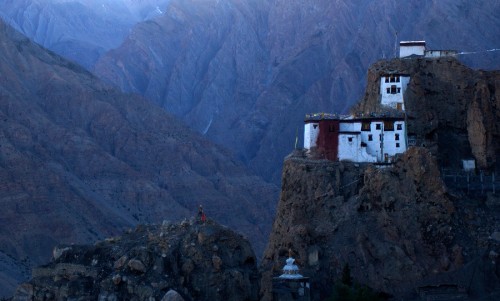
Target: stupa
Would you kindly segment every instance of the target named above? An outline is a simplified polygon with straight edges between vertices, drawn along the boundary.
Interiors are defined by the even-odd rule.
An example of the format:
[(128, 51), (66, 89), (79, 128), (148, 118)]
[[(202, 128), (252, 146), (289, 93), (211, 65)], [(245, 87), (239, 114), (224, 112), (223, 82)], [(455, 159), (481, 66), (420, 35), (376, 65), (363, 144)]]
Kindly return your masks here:
[(299, 273), (299, 267), (295, 264), (295, 260), (292, 256), (291, 251), (289, 251), (289, 257), (286, 261), (286, 263), (282, 270), (283, 274), (277, 277), (273, 277), (273, 301), (297, 300), (304, 301), (310, 301), (310, 288), (309, 277), (305, 277)]

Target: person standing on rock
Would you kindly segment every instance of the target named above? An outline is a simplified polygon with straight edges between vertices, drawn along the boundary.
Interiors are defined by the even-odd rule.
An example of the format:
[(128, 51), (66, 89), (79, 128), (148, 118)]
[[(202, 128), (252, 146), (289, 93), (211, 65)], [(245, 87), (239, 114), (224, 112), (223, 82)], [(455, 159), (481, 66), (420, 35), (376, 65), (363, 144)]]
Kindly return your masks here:
[(203, 209), (202, 205), (199, 205), (198, 213), (198, 217), (199, 221), (201, 221), (203, 224), (206, 220), (206, 216), (203, 210)]

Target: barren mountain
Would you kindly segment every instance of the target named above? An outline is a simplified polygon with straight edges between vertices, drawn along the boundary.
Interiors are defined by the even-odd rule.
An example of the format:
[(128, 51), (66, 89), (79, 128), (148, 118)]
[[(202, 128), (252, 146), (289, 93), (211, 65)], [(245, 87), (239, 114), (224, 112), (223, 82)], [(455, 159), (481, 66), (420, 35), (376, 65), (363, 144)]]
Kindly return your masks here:
[(102, 53), (119, 46), (128, 33), (132, 26), (139, 22), (149, 19), (160, 14), (169, 0), (145, 0), (141, 1), (121, 0), (5, 0), (0, 3), (0, 17), (29, 38), (48, 49), (87, 68), (91, 67)]
[(106, 85), (82, 68), (43, 49), (0, 22), (0, 187), (0, 266), (1, 291), (6, 294), (13, 288), (13, 284), (30, 266), (46, 261), (55, 243), (75, 243), (90, 242), (105, 235), (109, 236), (137, 223), (148, 223), (182, 219), (195, 215), (199, 204), (204, 204), (207, 215), (247, 235), (258, 252), (262, 251), (270, 228), (277, 189), (247, 171), (246, 167), (231, 157), (229, 153), (191, 130), (181, 122), (150, 102), (138, 96), (124, 94)]
[(100, 58), (93, 70), (98, 76), (124, 90), (139, 93), (183, 119), (192, 127), (212, 140), (227, 146), (256, 171), (267, 179), (279, 180), (281, 160), (294, 146), (296, 131), (300, 127), (304, 114), (317, 111), (344, 112), (362, 96), (367, 67), (380, 57), (394, 57), (396, 40), (426, 40), (431, 48), (482, 51), (458, 57), (474, 67), (498, 68), (500, 59), (497, 51), (484, 51), (497, 47), (500, 23), (500, 4), (496, 1), (398, 1), (394, 0), (374, 1), (289, 1), (273, 0), (217, 1), (175, 0), (170, 2), (165, 14), (135, 26), (130, 34), (119, 48), (110, 51)]
[[(465, 52), (458, 58), (474, 68), (500, 68), (499, 46), (500, 4), (494, 0), (469, 1), (455, 0), (398, 1), (394, 0), (373, 1), (365, 0), (346, 1), (250, 0), (237, 1), (163, 0), (134, 1), (126, 0), (61, 1), (57, 0), (25, 0), (21, 1), (3, 1), (0, 13), (29, 37), (52, 50), (93, 70), (98, 76), (128, 92), (138, 92), (187, 122), (190, 126), (210, 139), (229, 148), (242, 160), (266, 179), (279, 182), (282, 158), (293, 148), (297, 131), (306, 112), (344, 112), (362, 96), (367, 67), (377, 59), (395, 57), (397, 40), (426, 40), (432, 49), (454, 49)], [(141, 18), (148, 20), (133, 27)], [(103, 54), (94, 67), (94, 61)]]

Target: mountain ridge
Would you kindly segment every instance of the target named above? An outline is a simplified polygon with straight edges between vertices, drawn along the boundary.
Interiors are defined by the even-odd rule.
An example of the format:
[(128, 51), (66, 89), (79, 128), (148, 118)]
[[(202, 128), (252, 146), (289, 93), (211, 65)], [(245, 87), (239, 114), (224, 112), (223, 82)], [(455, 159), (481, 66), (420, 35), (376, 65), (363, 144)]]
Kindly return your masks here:
[[(139, 96), (122, 93), (107, 85), (81, 67), (43, 49), (0, 21), (1, 50), (0, 67), (0, 175), (2, 182), (0, 198), (3, 209), (0, 231), (0, 250), (6, 259), (0, 263), (5, 267), (0, 278), (10, 279), (27, 268), (45, 261), (55, 243), (87, 242), (117, 233), (136, 224), (188, 218), (194, 215), (199, 205), (203, 204), (209, 217), (223, 222), (248, 236), (259, 253), (263, 249), (272, 216), (277, 188), (251, 173), (226, 150), (210, 142), (164, 111)], [(11, 273), (12, 262), (11, 257), (20, 267)], [(13, 287), (3, 287), (2, 291), (8, 292)]]

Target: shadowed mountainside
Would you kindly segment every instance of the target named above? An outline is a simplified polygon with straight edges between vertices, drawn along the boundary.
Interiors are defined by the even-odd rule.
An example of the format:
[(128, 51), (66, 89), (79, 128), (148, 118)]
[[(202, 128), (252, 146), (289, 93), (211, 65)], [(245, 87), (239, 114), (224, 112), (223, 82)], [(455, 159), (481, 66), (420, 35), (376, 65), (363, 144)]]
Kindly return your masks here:
[(258, 301), (260, 277), (256, 262), (256, 258), (248, 240), (232, 231), (209, 220), (204, 224), (185, 221), (179, 224), (165, 223), (161, 225), (146, 226), (142, 225), (119, 236), (100, 241), (93, 245), (64, 245), (55, 247), (51, 263), (33, 269), (33, 279), (17, 288), (13, 301), (30, 300), (34, 301), (55, 300), (99, 300), (103, 301), (122, 300), (145, 300), (182, 301), (186, 300), (211, 301)]
[(134, 24), (151, 18), (162, 13), (162, 10), (169, 0), (145, 0), (139, 1), (121, 0), (5, 0), (0, 3), (0, 16), (13, 27), (37, 43), (50, 50), (87, 68), (91, 68), (102, 54), (110, 49), (118, 47)]
[[(396, 31), (400, 40), (427, 40), (429, 47), (435, 49), (482, 50), (497, 48), (500, 8), (498, 1), (397, 1), (393, 0), (375, 1), (360, 0), (354, 1), (261, 1), (257, 0), (223, 1), (174, 0), (170, 2), (165, 14), (135, 26), (131, 33), (120, 47), (110, 51), (100, 58), (93, 70), (98, 76), (126, 91), (137, 92), (185, 120), (189, 125), (209, 138), (231, 149), (245, 162), (265, 178), (279, 182), (282, 158), (293, 148), (297, 129), (302, 127), (303, 114), (313, 112), (344, 112), (361, 97), (369, 64), (382, 57), (393, 57)], [(499, 52), (483, 52), (459, 57), (474, 67), (499, 68)]]
[[(266, 179), (279, 183), (282, 158), (293, 148), (297, 129), (302, 127), (303, 114), (314, 112), (344, 112), (362, 96), (368, 66), (380, 58), (394, 58), (396, 35), (398, 40), (426, 40), (432, 49), (455, 49), (472, 53), (460, 55), (459, 59), (474, 68), (499, 69), (500, 51), (485, 51), (498, 48), (500, 20), (500, 2), (493, 0), (469, 1), (464, 0), (384, 1), (357, 0), (353, 1), (245, 0), (241, 1), (159, 0), (140, 1), (106, 0), (80, 1), (25, 0), (21, 1), (4, 1), (1, 5), (3, 16), (28, 36), (46, 47), (91, 69), (100, 77), (126, 91), (139, 93), (181, 118), (190, 126), (210, 139), (229, 148), (250, 167)], [(142, 19), (148, 20), (139, 23), (127, 34), (128, 29)]]
[(34, 44), (5, 24), (0, 22), (0, 151), (0, 203), (2, 210), (0, 217), (0, 279), (4, 280), (1, 291), (6, 293), (12, 289), (13, 277), (18, 277), (27, 268), (47, 260), (53, 246), (57, 243), (75, 243), (90, 242), (105, 235), (111, 235), (139, 222), (144, 223), (160, 222), (165, 219), (176, 220), (195, 215), (198, 204), (204, 204), (206, 213), (211, 217), (247, 235), (258, 253), (262, 251), (270, 228), (278, 188), (264, 182), (231, 157), (227, 152), (189, 129), (175, 118), (143, 98), (124, 94), (103, 84), (95, 77), (80, 67)]

